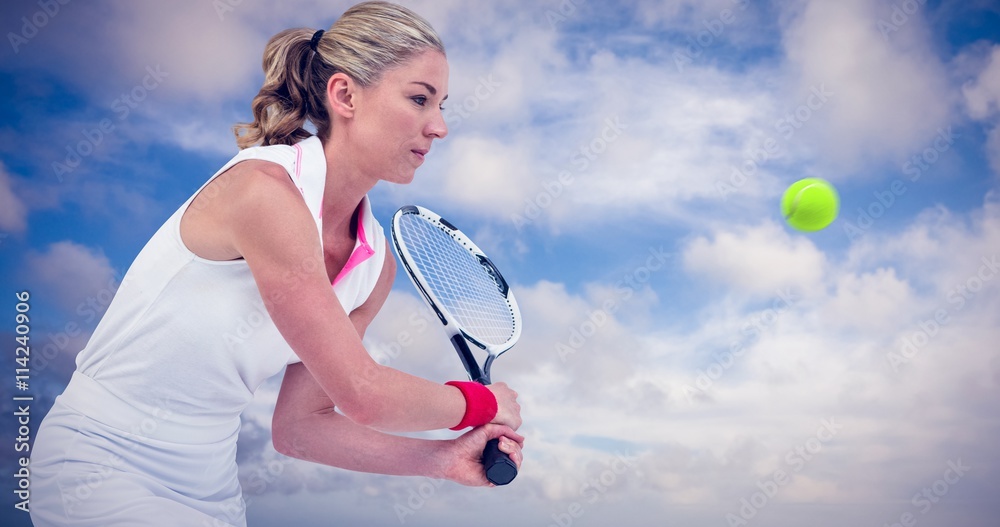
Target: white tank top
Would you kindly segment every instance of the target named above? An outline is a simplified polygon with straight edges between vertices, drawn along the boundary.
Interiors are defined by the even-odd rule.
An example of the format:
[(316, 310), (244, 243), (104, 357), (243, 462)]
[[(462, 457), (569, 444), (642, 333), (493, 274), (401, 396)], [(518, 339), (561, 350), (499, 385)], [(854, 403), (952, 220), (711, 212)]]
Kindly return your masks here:
[[(109, 392), (143, 412), (162, 416), (164, 407), (169, 407), (169, 421), (194, 428), (211, 428), (221, 433), (239, 425), (239, 416), (262, 381), (282, 371), (284, 366), (300, 360), (281, 336), (267, 312), (248, 266), (244, 260), (212, 261), (200, 258), (187, 249), (180, 237), (180, 219), (195, 196), (191, 197), (166, 221), (143, 248), (127, 272), (113, 300), (88, 343), (77, 357), (77, 372), (95, 380)], [(317, 222), (317, 243), (322, 243), (321, 207), (326, 177), (325, 157), (320, 139), (312, 137), (292, 146), (279, 145), (244, 149), (213, 176), (209, 182), (236, 163), (251, 159), (267, 160), (283, 166), (303, 195), (304, 203)], [(350, 313), (366, 301), (380, 276), (385, 256), (385, 235), (365, 197), (358, 208), (359, 219), (355, 249), (332, 286), (346, 312)]]

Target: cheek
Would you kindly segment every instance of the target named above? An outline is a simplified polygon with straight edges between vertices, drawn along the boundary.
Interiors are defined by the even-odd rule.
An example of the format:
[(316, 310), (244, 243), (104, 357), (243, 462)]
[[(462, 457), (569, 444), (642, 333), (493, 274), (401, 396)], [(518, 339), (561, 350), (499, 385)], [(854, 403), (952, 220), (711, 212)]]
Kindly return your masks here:
[(400, 138), (404, 138), (413, 133), (414, 128), (419, 126), (418, 121), (420, 117), (421, 111), (415, 108), (413, 104), (408, 101), (405, 101), (392, 104), (386, 104), (381, 107), (377, 119), (387, 136)]

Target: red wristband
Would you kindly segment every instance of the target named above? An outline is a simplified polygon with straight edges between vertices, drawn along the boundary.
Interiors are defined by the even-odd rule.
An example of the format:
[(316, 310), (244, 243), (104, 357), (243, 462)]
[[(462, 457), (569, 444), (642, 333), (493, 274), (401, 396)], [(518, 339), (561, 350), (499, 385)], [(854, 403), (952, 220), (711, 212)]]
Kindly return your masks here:
[(462, 393), (466, 401), (466, 410), (462, 420), (459, 424), (451, 428), (451, 430), (461, 430), (467, 427), (475, 427), (489, 423), (496, 416), (498, 409), (496, 398), (490, 390), (478, 382), (462, 381), (450, 381), (444, 384), (457, 387)]

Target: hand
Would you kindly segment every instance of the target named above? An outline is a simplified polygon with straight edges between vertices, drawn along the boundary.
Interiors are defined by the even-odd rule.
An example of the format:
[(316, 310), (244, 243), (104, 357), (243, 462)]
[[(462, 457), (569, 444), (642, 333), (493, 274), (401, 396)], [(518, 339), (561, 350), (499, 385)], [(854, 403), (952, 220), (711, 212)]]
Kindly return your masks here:
[(443, 477), (466, 486), (495, 486), (487, 480), (481, 458), (487, 442), (492, 439), (499, 438), (499, 449), (508, 455), (519, 469), (523, 460), (522, 450), (524, 438), (508, 426), (488, 424), (474, 429), (455, 439), (443, 441), (440, 455)]
[(520, 414), (521, 407), (517, 401), (517, 393), (502, 382), (498, 382), (487, 386), (493, 393), (497, 401), (498, 410), (496, 415), (491, 422), (495, 424), (505, 425), (516, 431), (521, 426), (522, 422)]

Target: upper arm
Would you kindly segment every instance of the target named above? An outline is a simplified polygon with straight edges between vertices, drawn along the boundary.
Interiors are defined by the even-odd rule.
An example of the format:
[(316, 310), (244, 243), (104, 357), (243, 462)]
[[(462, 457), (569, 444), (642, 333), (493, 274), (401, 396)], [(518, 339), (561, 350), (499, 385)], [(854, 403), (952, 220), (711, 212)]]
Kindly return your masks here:
[(287, 174), (280, 170), (258, 170), (234, 180), (224, 222), (235, 251), (246, 260), (270, 316), (278, 330), (327, 397), (336, 402), (348, 416), (361, 421), (365, 420), (365, 378), (372, 378), (379, 366), (365, 351), (356, 328), (341, 305), (328, 281), (324, 257), (316, 225)]

